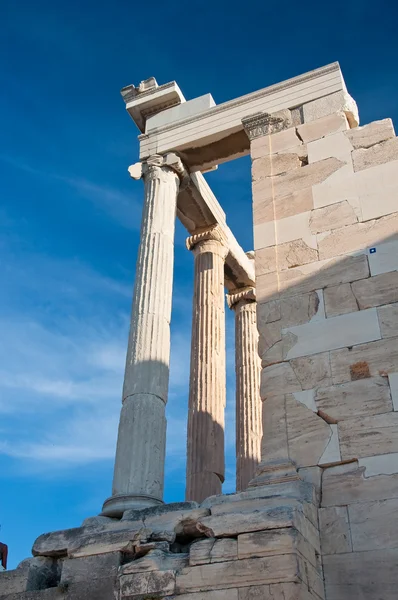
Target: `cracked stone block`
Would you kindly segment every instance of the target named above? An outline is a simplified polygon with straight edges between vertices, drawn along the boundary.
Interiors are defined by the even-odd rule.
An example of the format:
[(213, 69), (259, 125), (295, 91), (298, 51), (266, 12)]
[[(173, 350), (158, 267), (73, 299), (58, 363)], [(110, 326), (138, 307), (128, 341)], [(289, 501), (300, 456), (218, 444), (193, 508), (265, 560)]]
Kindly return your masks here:
[(335, 229), (358, 222), (358, 218), (352, 205), (346, 200), (324, 207), (316, 209), (311, 212), (309, 224), (310, 230), (313, 234), (317, 234)]
[(305, 144), (306, 143), (311, 142), (340, 131), (346, 131), (349, 127), (346, 116), (343, 112), (336, 112), (323, 117), (322, 117), (310, 122), (305, 123), (297, 127), (298, 134)]
[(344, 383), (352, 380), (352, 368), (362, 363), (366, 376), (376, 376), (380, 375), (385, 376), (389, 373), (398, 372), (398, 349), (397, 338), (387, 338), (381, 340), (355, 346), (351, 349), (345, 348), (331, 351), (330, 355), (333, 383)]
[(368, 417), (361, 417), (353, 418), (342, 421), (338, 423), (340, 442), (341, 456), (343, 460), (349, 460), (354, 458), (369, 457), (374, 455), (394, 453), (398, 453), (398, 415), (397, 411)]
[(325, 352), (310, 356), (296, 358), (291, 360), (290, 364), (303, 390), (310, 390), (319, 386), (327, 386), (332, 383), (329, 356), (329, 352)]
[(351, 287), (350, 282), (336, 286), (325, 288), (324, 293), (326, 316), (331, 317), (352, 312), (358, 311), (359, 309), (357, 301)]
[(398, 271), (392, 271), (394, 272), (380, 274), (357, 282), (352, 282), (352, 291), (357, 301), (358, 305), (361, 310), (372, 307), (376, 307), (387, 304), (391, 304), (398, 301)]
[(360, 148), (352, 152), (352, 157), (354, 169), (355, 172), (389, 162), (398, 159), (398, 138), (393, 138), (367, 148)]
[(301, 167), (301, 162), (298, 155), (295, 153), (281, 153), (279, 154), (273, 154), (256, 159), (253, 160), (252, 165), (252, 178), (254, 182), (265, 177), (269, 177), (282, 174)]
[(312, 210), (314, 207), (313, 201), (312, 188), (308, 187), (293, 191), (287, 195), (275, 197), (270, 193), (269, 186), (257, 186), (253, 193), (253, 221), (255, 226), (268, 222), (281, 219)]
[(174, 571), (153, 571), (146, 573), (137, 573), (120, 576), (120, 600), (125, 599), (132, 599), (136, 598), (142, 600), (146, 598), (150, 599), (173, 595), (175, 592), (176, 577)]
[(345, 134), (350, 141), (354, 149), (365, 148), (370, 148), (370, 147), (395, 137), (394, 127), (391, 119), (386, 119), (375, 121), (369, 124), (346, 131)]
[(190, 548), (189, 563), (190, 566), (226, 561), (237, 560), (238, 556), (237, 551), (237, 540), (233, 538), (225, 538), (221, 539), (209, 538), (201, 540), (192, 544)]
[(319, 524), (321, 539), (322, 554), (338, 554), (348, 552), (352, 552), (351, 534), (347, 507), (341, 507), (319, 508)]
[(382, 336), (383, 338), (387, 338), (394, 337), (398, 336), (398, 303), (388, 305), (381, 307), (377, 309), (380, 325)]

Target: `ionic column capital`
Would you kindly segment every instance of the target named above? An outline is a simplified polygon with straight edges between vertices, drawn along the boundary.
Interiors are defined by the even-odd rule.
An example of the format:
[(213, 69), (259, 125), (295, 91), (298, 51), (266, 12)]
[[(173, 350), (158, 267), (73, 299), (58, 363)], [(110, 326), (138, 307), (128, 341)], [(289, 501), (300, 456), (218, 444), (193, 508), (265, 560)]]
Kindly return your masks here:
[(265, 112), (259, 112), (244, 118), (242, 120), (243, 127), (250, 141), (258, 137), (274, 134), (284, 129), (291, 127), (292, 122), (289, 110), (283, 110), (272, 114)]
[(234, 290), (226, 295), (227, 303), (230, 309), (236, 309), (239, 304), (243, 304), (254, 303), (256, 302), (256, 291), (254, 287), (244, 287), (246, 288), (241, 288)]
[(149, 177), (158, 175), (160, 170), (169, 170), (177, 175), (181, 182), (189, 176), (189, 174), (180, 158), (174, 153), (169, 153), (165, 155), (153, 155), (147, 158), (145, 161), (136, 163), (128, 167), (128, 172), (133, 179), (138, 180), (144, 177)]
[(188, 250), (197, 251), (207, 251), (213, 249), (210, 247), (217, 248), (219, 254), (223, 254), (224, 259), (228, 253), (228, 240), (222, 228), (218, 225), (213, 226), (203, 230), (199, 230), (194, 234), (186, 239), (186, 246)]

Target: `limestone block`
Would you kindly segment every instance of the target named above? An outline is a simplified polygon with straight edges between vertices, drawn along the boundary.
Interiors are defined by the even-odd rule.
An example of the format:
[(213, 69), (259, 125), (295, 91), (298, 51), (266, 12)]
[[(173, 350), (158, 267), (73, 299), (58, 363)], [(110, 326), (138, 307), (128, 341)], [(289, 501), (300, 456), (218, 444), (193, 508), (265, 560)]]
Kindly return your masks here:
[(176, 577), (176, 588), (178, 593), (182, 593), (242, 587), (261, 584), (299, 581), (300, 567), (297, 557), (293, 554), (286, 554), (260, 558), (246, 559), (235, 561), (190, 567), (182, 570)]
[(234, 560), (238, 558), (238, 551), (237, 540), (232, 538), (217, 539), (213, 538), (199, 540), (191, 545), (189, 557), (189, 565), (192, 566), (204, 564)]
[(153, 549), (142, 557), (131, 561), (121, 567), (120, 574), (124, 575), (128, 574), (155, 571), (171, 571), (181, 569), (188, 565), (189, 559), (189, 555), (186, 553), (175, 553), (158, 549)]
[(352, 156), (354, 171), (358, 171), (381, 164), (398, 159), (398, 141), (396, 137), (372, 146), (369, 148), (360, 148), (352, 152)]
[(330, 440), (332, 434), (330, 426), (321, 418), (309, 409), (289, 395), (287, 398), (287, 428), (288, 434), (289, 454), (291, 458), (298, 467), (307, 466), (313, 466), (318, 464)]
[(345, 165), (343, 162), (333, 157), (319, 161), (314, 164), (310, 164), (290, 172), (272, 178), (272, 191), (275, 196), (285, 196), (292, 193), (301, 188), (306, 188), (321, 183), (333, 173)]
[(269, 302), (261, 303), (261, 304), (257, 302), (256, 310), (257, 308), (257, 324), (260, 332), (263, 326), (269, 323), (277, 321), (281, 318), (280, 308), (280, 304), (279, 300), (272, 300)]
[(144, 520), (145, 526), (153, 531), (169, 531), (174, 532), (178, 535), (194, 535), (196, 528), (196, 524), (199, 519), (209, 514), (209, 511), (203, 508), (187, 508), (186, 510), (176, 511), (147, 516)]
[(319, 508), (319, 524), (321, 539), (321, 547), (323, 555), (330, 554), (338, 554), (352, 551), (351, 535), (347, 507), (329, 507), (329, 508)]
[(383, 164), (377, 165), (355, 173), (352, 182), (355, 188), (355, 192), (359, 197), (362, 216), (362, 220), (365, 221), (396, 212), (396, 198), (398, 186), (398, 174), (397, 169), (398, 161), (394, 160)]
[(283, 299), (280, 303), (281, 315), (281, 326), (284, 328), (301, 325), (307, 323), (317, 314), (320, 304), (320, 299), (317, 292), (314, 291), (307, 294), (303, 294)]
[(392, 241), (383, 243), (375, 246), (376, 252), (368, 253), (368, 258), (371, 276), (396, 270), (398, 270), (398, 241)]
[(329, 287), (324, 290), (324, 295), (326, 314), (327, 317), (331, 317), (353, 312), (358, 311), (359, 309), (357, 302), (352, 290), (350, 282), (336, 286)]
[(313, 249), (317, 249), (317, 243), (316, 236), (310, 233), (309, 224), (309, 212), (303, 212), (276, 221), (259, 224), (254, 226), (254, 245), (255, 251), (265, 247), (274, 246), (277, 241), (279, 245), (296, 240), (302, 239), (306, 245)]
[(253, 186), (253, 221), (255, 226), (268, 222), (281, 219), (312, 210), (314, 206), (313, 203), (312, 188), (309, 187), (296, 190), (284, 196), (273, 197), (272, 190), (268, 187)]
[(352, 417), (359, 416), (367, 416), (391, 412), (393, 409), (388, 381), (386, 377), (374, 377), (318, 389), (315, 393), (315, 401), (318, 410), (335, 422)]
[(299, 239), (289, 242), (280, 244), (276, 246), (265, 247), (256, 251), (256, 272), (260, 275), (278, 270), (283, 270), (312, 262), (318, 260), (318, 253), (316, 249), (312, 248), (305, 243), (303, 239)]
[(344, 505), (359, 502), (363, 502), (388, 498), (398, 498), (398, 474), (386, 475), (374, 475), (369, 477), (365, 477), (366, 473), (365, 467), (358, 467), (358, 462), (353, 462), (345, 465), (326, 468), (323, 473), (322, 500), (322, 506)]
[(313, 210), (310, 215), (309, 225), (311, 233), (316, 234), (328, 231), (335, 229), (358, 222), (358, 219), (352, 205), (346, 200), (324, 207)]
[(124, 575), (120, 577), (120, 599), (127, 598), (149, 598), (169, 596), (174, 594), (176, 581), (175, 580), (175, 571), (152, 571), (147, 573), (136, 573), (128, 575)]
[(358, 503), (348, 507), (349, 519), (351, 528), (353, 549), (354, 551), (377, 550), (379, 549), (396, 548), (398, 543), (398, 522), (396, 517), (398, 506), (398, 498), (379, 501)]
[(139, 529), (127, 529), (119, 531), (91, 532), (86, 530), (86, 534), (71, 542), (68, 547), (68, 556), (74, 558), (120, 551), (120, 552), (133, 553), (136, 546), (141, 541), (145, 541), (151, 536), (151, 530), (143, 527)]
[(323, 560), (326, 594), (327, 600), (352, 600), (357, 597), (363, 600), (374, 600), (379, 598), (383, 600), (395, 600), (398, 581), (397, 563), (398, 559), (398, 548), (377, 551), (357, 552), (324, 556)]
[(360, 309), (365, 309), (372, 307), (393, 303), (398, 301), (398, 271), (394, 271), (390, 273), (385, 273), (359, 281), (352, 283), (352, 290)]
[(326, 159), (330, 157), (334, 157), (344, 162), (351, 167), (351, 153), (353, 148), (350, 142), (343, 132), (338, 132), (333, 134), (309, 143), (307, 146), (309, 163), (314, 163), (318, 161)]
[[(281, 325), (279, 320), (262, 326), (259, 333), (259, 339), (258, 348), (259, 354), (263, 361), (264, 361), (263, 366), (277, 362), (283, 361), (283, 351), (282, 346), (275, 347), (282, 338), (281, 333)], [(277, 349), (277, 355), (274, 351), (271, 358), (269, 351), (271, 349)]]
[(398, 349), (397, 338), (387, 338), (382, 340), (356, 346), (354, 346), (351, 350), (347, 348), (331, 351), (330, 356), (333, 382), (336, 384), (348, 382), (355, 378), (355, 367), (360, 365), (366, 376), (386, 375), (391, 372), (398, 372)]
[[(281, 297), (286, 297), (308, 292), (343, 283), (355, 281), (367, 277), (369, 274), (367, 259), (366, 255), (351, 256), (320, 261), (287, 270), (278, 274), (279, 284), (279, 290)], [(258, 278), (257, 285), (257, 289), (260, 282), (265, 276)], [(269, 293), (272, 294), (272, 284)], [(268, 279), (267, 284), (271, 283)]]
[(359, 122), (358, 110), (355, 102), (349, 94), (345, 91), (341, 90), (309, 102), (303, 105), (303, 110), (304, 122), (307, 123), (340, 111), (346, 113), (346, 115), (351, 127), (356, 127)]
[(314, 548), (308, 542), (295, 528), (287, 528), (285, 529), (247, 533), (238, 536), (238, 558), (253, 558), (271, 555), (285, 554), (298, 551), (316, 568), (318, 567), (317, 560)]
[(46, 556), (57, 557), (66, 556), (68, 548), (74, 543), (78, 542), (87, 532), (86, 528), (81, 527), (79, 528), (74, 528), (47, 533), (42, 535), (37, 538), (33, 545), (32, 552), (33, 556)]
[(321, 260), (339, 255), (366, 249), (374, 246), (383, 241), (388, 237), (392, 235), (396, 235), (398, 228), (398, 212), (393, 215), (383, 217), (375, 221), (369, 221), (365, 223), (358, 223), (334, 230), (321, 239), (318, 235), (319, 256)]
[(336, 113), (329, 114), (325, 116), (298, 126), (297, 129), (298, 134), (305, 144), (341, 131), (346, 131), (349, 127), (345, 114), (342, 112), (334, 112)]
[(251, 156), (252, 160), (266, 156), (272, 153), (284, 152), (297, 146), (301, 141), (297, 135), (294, 127), (285, 129), (270, 136), (264, 136), (256, 138), (251, 141)]
[(263, 369), (261, 375), (260, 395), (263, 400), (273, 396), (278, 396), (301, 390), (301, 386), (295, 373), (289, 363), (282, 363), (271, 365)]
[(380, 339), (381, 335), (376, 309), (368, 309), (367, 311), (363, 311), (346, 314), (318, 321), (313, 321), (309, 323), (284, 329), (282, 333), (291, 333), (295, 338), (296, 342), (287, 353), (287, 359), (314, 354), (347, 346), (351, 346)]
[(354, 149), (364, 148), (368, 148), (387, 140), (395, 137), (394, 127), (391, 119), (384, 119), (382, 120), (374, 121), (369, 124), (346, 131), (345, 134), (352, 145)]
[[(398, 336), (398, 303), (394, 303), (396, 304), (387, 305), (377, 309), (380, 325), (381, 333), (383, 338), (387, 338), (391, 337)], [(398, 295), (398, 289), (397, 292)]]
[(298, 583), (290, 583), (274, 584), (262, 586), (253, 586), (245, 588), (238, 588), (239, 600), (316, 600), (316, 597), (310, 591), (305, 583), (302, 582)]
[(273, 154), (256, 159), (253, 160), (252, 165), (252, 177), (253, 181), (267, 177), (276, 176), (301, 167), (300, 159), (296, 153), (282, 153), (278, 154)]
[(328, 386), (332, 382), (329, 356), (329, 352), (325, 352), (310, 356), (296, 358), (290, 361), (290, 365), (300, 383), (303, 390), (311, 390), (319, 386)]
[(17, 568), (13, 570), (4, 571), (0, 572), (0, 599), (3, 594), (18, 594), (27, 590), (27, 583), (30, 563), (28, 559), (19, 564)]
[(343, 460), (348, 460), (353, 458), (370, 456), (398, 452), (398, 412), (392, 412), (370, 417), (363, 417), (348, 419), (339, 423), (339, 431), (341, 454)]
[(90, 581), (101, 579), (111, 579), (115, 582), (118, 573), (118, 569), (121, 563), (122, 555), (119, 551), (106, 554), (87, 556), (80, 558), (67, 559), (63, 561), (62, 568), (61, 585), (66, 585), (75, 584), (83, 582), (87, 582), (89, 576)]

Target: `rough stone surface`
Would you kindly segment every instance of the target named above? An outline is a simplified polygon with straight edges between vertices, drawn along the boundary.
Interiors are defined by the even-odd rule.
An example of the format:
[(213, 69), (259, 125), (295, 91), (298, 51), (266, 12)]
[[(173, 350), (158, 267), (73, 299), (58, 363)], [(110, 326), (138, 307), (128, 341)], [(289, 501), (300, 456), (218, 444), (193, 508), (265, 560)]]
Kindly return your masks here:
[(373, 277), (352, 283), (352, 291), (361, 310), (371, 307), (379, 306), (385, 304), (389, 304), (398, 301), (398, 271), (392, 271), (394, 272), (380, 274)]
[(342, 459), (347, 460), (355, 458), (372, 456), (378, 454), (398, 453), (398, 412), (393, 412), (369, 417), (361, 417), (348, 419), (339, 423), (339, 430), (341, 453)]
[(354, 171), (360, 171), (381, 164), (398, 159), (398, 141), (396, 137), (367, 148), (360, 148), (353, 151), (352, 156), (354, 168)]
[(352, 312), (359, 310), (358, 302), (354, 294), (350, 282), (336, 286), (329, 287), (324, 290), (324, 296), (326, 316), (331, 317)]
[(307, 122), (297, 127), (297, 130), (300, 137), (303, 141), (305, 143), (320, 139), (331, 134), (346, 130), (349, 128), (345, 114), (342, 112), (336, 112), (320, 118), (311, 122)]
[(345, 200), (328, 206), (314, 210), (311, 213), (309, 224), (310, 229), (313, 234), (317, 234), (355, 223), (359, 220), (358, 219), (352, 206), (348, 201)]
[(383, 306), (377, 310), (380, 324), (381, 333), (383, 338), (387, 338), (394, 337), (398, 336), (398, 303), (389, 305)]
[(260, 158), (254, 160), (252, 164), (252, 175), (253, 181), (267, 177), (275, 176), (301, 167), (301, 163), (297, 154), (295, 153), (282, 153), (280, 154), (274, 154)]
[(321, 547), (323, 555), (332, 554), (336, 554), (348, 552), (352, 552), (352, 548), (351, 535), (347, 507), (332, 507), (328, 508), (319, 508), (319, 518), (321, 537)]
[(395, 134), (391, 118), (382, 120), (375, 121), (367, 125), (348, 130), (344, 133), (350, 141), (354, 149), (365, 148), (369, 148), (386, 140), (395, 137)]
[(362, 373), (367, 377), (380, 375), (385, 376), (389, 373), (393, 373), (398, 371), (398, 349), (397, 338), (389, 338), (355, 346), (351, 349), (345, 348), (331, 351), (330, 356), (330, 361), (333, 383), (344, 383), (355, 379), (354, 372), (354, 367), (360, 364)]

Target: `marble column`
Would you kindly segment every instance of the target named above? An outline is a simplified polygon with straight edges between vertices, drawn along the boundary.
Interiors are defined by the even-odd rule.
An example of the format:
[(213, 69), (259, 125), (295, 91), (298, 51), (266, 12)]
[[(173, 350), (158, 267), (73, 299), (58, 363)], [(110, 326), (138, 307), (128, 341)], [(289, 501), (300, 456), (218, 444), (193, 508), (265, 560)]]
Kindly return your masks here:
[(193, 251), (195, 258), (192, 334), (187, 445), (187, 466), (186, 499), (201, 502), (208, 496), (221, 493), (225, 470), (224, 459), (224, 418), (226, 398), (225, 323), (224, 272), (224, 264), (228, 251), (227, 242), (219, 225), (187, 238), (187, 248)]
[(123, 394), (114, 471), (112, 496), (105, 501), (102, 514), (109, 516), (119, 516), (127, 509), (142, 508), (162, 503), (163, 492), (166, 431), (165, 407), (168, 393), (170, 347), (170, 329), (174, 252), (174, 237), (177, 197), (181, 177), (185, 173), (177, 155), (170, 154), (165, 156), (154, 156), (129, 168), (130, 175), (136, 179), (143, 177), (145, 186), (140, 242), (138, 254), (129, 338), (124, 379)]
[(235, 311), (235, 361), (236, 383), (236, 488), (238, 492), (246, 489), (250, 480), (254, 477), (256, 470), (261, 458), (261, 440), (262, 430), (261, 415), (260, 382), (261, 362), (258, 352), (258, 334), (256, 316), (256, 299), (254, 287), (249, 287), (236, 290), (226, 296), (229, 307)]

